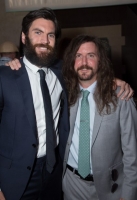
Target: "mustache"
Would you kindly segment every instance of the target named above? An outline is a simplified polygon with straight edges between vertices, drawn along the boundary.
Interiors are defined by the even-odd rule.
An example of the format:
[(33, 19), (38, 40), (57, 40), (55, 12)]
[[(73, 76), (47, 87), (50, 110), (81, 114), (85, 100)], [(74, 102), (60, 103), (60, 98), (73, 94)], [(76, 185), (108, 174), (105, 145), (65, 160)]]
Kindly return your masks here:
[(87, 69), (92, 70), (93, 70), (93, 68), (87, 65), (84, 65), (80, 66), (77, 70), (77, 71), (85, 69), (89, 70)]
[(47, 48), (48, 50), (53, 51), (53, 47), (52, 47), (48, 44), (36, 44), (35, 43), (34, 48), (39, 47)]

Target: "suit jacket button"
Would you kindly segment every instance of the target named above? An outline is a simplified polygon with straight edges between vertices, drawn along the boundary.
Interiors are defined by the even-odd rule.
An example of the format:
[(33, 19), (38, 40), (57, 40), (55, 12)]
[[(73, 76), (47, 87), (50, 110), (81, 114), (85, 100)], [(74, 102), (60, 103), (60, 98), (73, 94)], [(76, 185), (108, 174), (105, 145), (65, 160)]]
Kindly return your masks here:
[(32, 144), (33, 147), (36, 148), (36, 144)]
[(114, 183), (111, 188), (111, 193), (113, 193), (117, 190), (118, 186), (118, 184), (116, 183)]
[(29, 166), (26, 168), (29, 170), (31, 170), (31, 167)]

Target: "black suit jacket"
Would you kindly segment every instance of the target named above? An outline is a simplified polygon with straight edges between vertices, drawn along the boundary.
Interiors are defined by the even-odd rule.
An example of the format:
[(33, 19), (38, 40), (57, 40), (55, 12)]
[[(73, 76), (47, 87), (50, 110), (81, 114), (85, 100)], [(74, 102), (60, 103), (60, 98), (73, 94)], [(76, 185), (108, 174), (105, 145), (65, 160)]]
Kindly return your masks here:
[[(38, 142), (37, 137), (37, 131), (35, 113), (34, 109), (31, 89), (27, 71), (21, 59), (21, 67), (18, 71), (12, 70), (8, 67), (4, 66), (0, 68), (0, 186), (5, 196), (9, 200), (19, 200), (24, 191), (31, 173), (31, 169), (32, 169), (37, 152), (37, 146)], [(67, 138), (69, 130), (68, 113), (68, 108), (66, 92), (64, 85), (63, 79), (61, 73), (61, 63), (57, 61), (51, 68), (51, 69), (55, 74), (58, 78), (63, 88), (61, 104), (61, 113), (59, 123), (59, 146), (60, 154), (63, 160)]]

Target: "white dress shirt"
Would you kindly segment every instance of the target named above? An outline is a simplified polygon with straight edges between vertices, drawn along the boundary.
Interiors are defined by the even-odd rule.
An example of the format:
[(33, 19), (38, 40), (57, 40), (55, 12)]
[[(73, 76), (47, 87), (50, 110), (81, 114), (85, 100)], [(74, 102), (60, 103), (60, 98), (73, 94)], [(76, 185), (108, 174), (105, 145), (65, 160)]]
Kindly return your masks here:
[[(68, 160), (68, 165), (69, 165), (75, 169), (78, 169), (78, 160), (79, 144), (79, 137), (80, 121), (80, 110), (81, 106), (82, 94), (79, 99), (79, 103), (77, 113), (74, 129), (74, 131), (72, 139), (72, 143), (71, 143), (69, 155)], [(88, 90), (90, 93), (88, 97), (89, 104), (90, 110), (90, 148), (91, 150), (92, 139), (93, 127), (94, 123), (95, 111), (95, 102), (93, 96), (95, 90), (96, 84), (96, 82), (94, 82), (91, 86), (85, 89), (80, 86), (80, 90)], [(93, 174), (92, 169), (92, 159), (90, 155), (90, 162), (91, 174)]]
[[(29, 62), (25, 56), (23, 59), (23, 61), (24, 63), (28, 74), (31, 88), (33, 100), (34, 108), (35, 110), (36, 120), (38, 139), (38, 144), (39, 142), (37, 156), (38, 158), (43, 156), (46, 155), (46, 125), (45, 112), (44, 107), (43, 100), (40, 83), (40, 75), (38, 71), (39, 69), (41, 69), (34, 65)], [(60, 109), (60, 98), (62, 90), (61, 84), (55, 74), (48, 68), (40, 68), (43, 69), (44, 70), (46, 74), (45, 78), (49, 89), (49, 91), (51, 98), (52, 107), (53, 111), (53, 115), (55, 130), (57, 138), (57, 145), (59, 141), (58, 132), (58, 124)]]

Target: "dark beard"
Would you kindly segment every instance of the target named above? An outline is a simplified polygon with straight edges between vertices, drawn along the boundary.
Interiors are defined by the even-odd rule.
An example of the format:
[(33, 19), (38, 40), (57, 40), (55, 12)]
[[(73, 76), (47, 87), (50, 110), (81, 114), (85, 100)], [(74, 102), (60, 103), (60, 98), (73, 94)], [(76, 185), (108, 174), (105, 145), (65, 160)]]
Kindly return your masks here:
[[(53, 64), (56, 59), (56, 51), (54, 47), (53, 49), (50, 45), (46, 44), (39, 44), (33, 45), (30, 40), (28, 36), (26, 36), (24, 48), (24, 54), (29, 61), (33, 64), (41, 68), (42, 67), (48, 67), (48, 68)], [(38, 55), (35, 50), (35, 49), (37, 46), (41, 47), (45, 47), (51, 52), (47, 53), (44, 52)]]
[[(76, 73), (78, 77), (79, 80), (84, 81), (91, 80), (95, 74), (94, 73), (93, 68), (88, 66), (89, 65), (82, 65), (82, 66), (78, 68)], [(84, 69), (91, 70), (92, 73), (91, 74), (87, 76), (86, 74), (84, 77), (84, 73), (83, 71), (83, 75), (78, 74), (78, 71), (81, 70)]]

